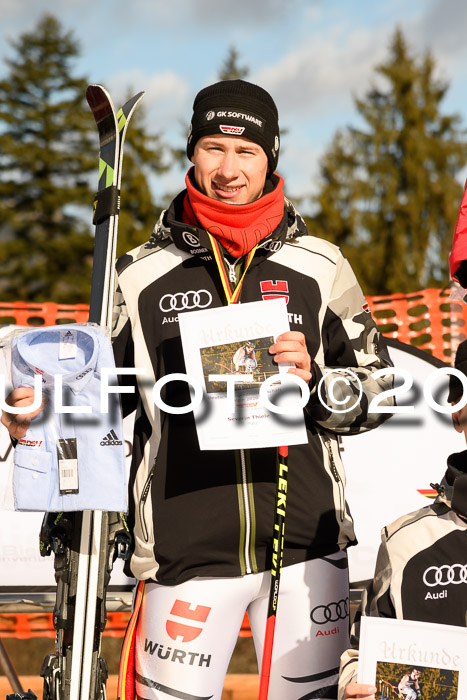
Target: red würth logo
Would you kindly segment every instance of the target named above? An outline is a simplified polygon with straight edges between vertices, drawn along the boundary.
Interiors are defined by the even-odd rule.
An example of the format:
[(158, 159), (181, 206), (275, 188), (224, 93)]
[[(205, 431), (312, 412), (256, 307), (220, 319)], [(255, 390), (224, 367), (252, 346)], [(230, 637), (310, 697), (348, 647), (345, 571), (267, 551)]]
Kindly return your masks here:
[[(206, 606), (199, 605), (195, 606), (188, 602), (176, 599), (169, 615), (179, 618), (200, 623), (205, 623), (210, 612), (211, 608)], [(203, 626), (198, 626), (188, 625), (184, 623), (170, 619), (166, 621), (166, 630), (170, 637), (176, 641), (180, 636), (182, 642), (190, 642), (197, 638), (203, 630)]]
[(278, 280), (274, 282), (272, 280), (260, 281), (261, 292), (263, 300), (267, 300), (279, 298), (284, 298), (288, 304), (289, 297), (288, 282), (283, 280)]

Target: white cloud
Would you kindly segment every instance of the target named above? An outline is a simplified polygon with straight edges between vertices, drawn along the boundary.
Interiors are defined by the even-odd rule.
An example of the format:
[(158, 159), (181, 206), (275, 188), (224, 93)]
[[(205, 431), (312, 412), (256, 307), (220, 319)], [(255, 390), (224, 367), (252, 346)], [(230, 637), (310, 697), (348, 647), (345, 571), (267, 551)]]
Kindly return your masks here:
[[(301, 197), (308, 198), (311, 193), (316, 191), (316, 179), (319, 169), (319, 160), (322, 154), (321, 144), (318, 144), (310, 139), (302, 138), (304, 139), (296, 138), (286, 142), (286, 146), (279, 159), (278, 172), (284, 177), (286, 193), (295, 201)], [(307, 200), (307, 206), (302, 206), (302, 210), (309, 209)]]
[(154, 74), (149, 76), (139, 69), (118, 74), (112, 77), (106, 86), (116, 103), (125, 99), (129, 91), (137, 92), (142, 89), (146, 92), (143, 102), (147, 116), (147, 121), (153, 131), (167, 133), (173, 125), (177, 126), (183, 115), (187, 113), (187, 122), (191, 116), (191, 91), (186, 81), (178, 75), (170, 71)]
[(346, 125), (349, 114), (356, 116), (353, 97), (363, 97), (370, 87), (381, 80), (375, 71), (376, 67), (387, 59), (389, 46), (396, 27), (401, 27), (411, 52), (420, 59), (429, 48), (432, 52), (435, 63), (435, 74), (451, 83), (452, 79), (466, 82), (465, 63), (467, 47), (464, 37), (467, 20), (467, 3), (463, 0), (433, 0), (421, 6), (421, 12), (399, 20), (396, 13), (390, 26), (386, 23), (373, 26), (333, 24), (328, 32), (320, 34), (315, 32), (274, 63), (266, 65), (251, 76), (251, 80), (262, 85), (271, 92), (278, 105), (282, 123), (320, 120), (329, 115), (342, 114), (342, 125)]
[[(226, 34), (233, 28), (242, 27), (247, 31), (259, 21), (262, 25), (271, 25), (280, 24), (284, 17), (290, 16), (290, 13), (299, 13), (303, 9), (321, 2), (320, 0), (238, 0), (234, 3), (229, 0), (172, 0), (168, 2), (164, 0), (132, 0), (132, 13), (133, 19), (144, 16), (148, 22), (151, 17), (159, 22), (173, 22), (178, 20), (182, 24), (188, 24), (192, 26), (194, 31), (201, 31), (208, 27), (222, 27)], [(119, 15), (126, 14), (127, 2), (123, 0), (116, 0), (117, 20)]]
[(456, 105), (455, 111), (464, 111), (464, 97), (467, 86), (465, 66), (467, 58), (467, 44), (465, 40), (465, 28), (467, 24), (467, 4), (462, 0), (431, 0), (419, 21), (412, 24), (412, 33), (407, 37), (420, 52), (431, 51), (435, 64), (435, 75), (448, 83), (453, 88), (449, 91), (451, 95), (454, 89), (457, 93), (456, 101), (460, 108)]
[(235, 4), (228, 0), (197, 0), (190, 3), (194, 18), (201, 20), (204, 24), (237, 25), (249, 27), (253, 23), (259, 21), (264, 24), (274, 24), (281, 21), (282, 17), (288, 13), (297, 11), (297, 5), (303, 5), (302, 0), (252, 0), (236, 0)]
[(15, 0), (2, 0), (2, 21), (14, 22), (16, 20), (23, 25), (25, 16), (32, 18), (46, 12), (52, 12), (52, 8), (50, 0), (22, 0), (20, 3)]
[(252, 79), (270, 90), (276, 100), (281, 114), (302, 118), (305, 114), (311, 118), (344, 109), (348, 109), (352, 103), (352, 93), (362, 94), (368, 87), (375, 65), (383, 60), (387, 49), (387, 27), (374, 31), (359, 29), (350, 34), (341, 28), (329, 35), (303, 43), (283, 58), (255, 73)]
[(463, 0), (431, 0), (425, 13), (421, 18), (419, 28), (419, 34), (424, 40), (426, 46), (433, 47), (435, 51), (441, 51), (447, 55), (458, 55), (466, 53), (465, 30), (467, 23), (467, 3)]
[(94, 0), (66, 0), (66, 3), (58, 4), (52, 0), (16, 0), (2, 0), (2, 23), (8, 23), (9, 31), (14, 32), (20, 32), (29, 31), (43, 14), (50, 14), (58, 18), (66, 24), (66, 18), (69, 12), (79, 9), (82, 17), (87, 11), (87, 7), (91, 8), (94, 4)]

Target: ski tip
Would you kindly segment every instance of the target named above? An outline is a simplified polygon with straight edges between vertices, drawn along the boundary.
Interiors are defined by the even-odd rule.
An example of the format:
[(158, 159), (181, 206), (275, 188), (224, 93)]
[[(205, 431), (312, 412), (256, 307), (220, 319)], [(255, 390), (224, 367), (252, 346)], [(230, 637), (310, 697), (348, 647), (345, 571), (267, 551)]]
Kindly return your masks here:
[(96, 120), (98, 122), (109, 114), (113, 113), (114, 111), (113, 103), (109, 94), (101, 85), (89, 85), (86, 90), (86, 98), (90, 108), (93, 113)]
[(145, 95), (145, 91), (141, 91), (137, 93), (127, 101), (123, 107), (123, 111), (127, 107), (135, 107), (144, 96)]
[(86, 98), (88, 95), (92, 96), (97, 94), (101, 94), (110, 95), (107, 91), (102, 85), (98, 84), (89, 84), (86, 90)]
[(106, 89), (102, 86), (97, 84), (89, 84), (86, 90), (86, 96), (87, 100), (94, 100), (99, 97), (105, 96), (108, 99), (110, 99), (110, 96)]

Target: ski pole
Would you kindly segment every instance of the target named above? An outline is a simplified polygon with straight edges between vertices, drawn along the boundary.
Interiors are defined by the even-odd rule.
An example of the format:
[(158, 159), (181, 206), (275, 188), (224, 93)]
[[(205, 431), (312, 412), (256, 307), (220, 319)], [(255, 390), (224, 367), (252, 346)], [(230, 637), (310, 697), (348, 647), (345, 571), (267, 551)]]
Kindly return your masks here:
[(288, 447), (279, 447), (278, 454), (278, 468), (273, 543), (270, 590), (262, 661), (260, 679), (259, 700), (267, 700), (268, 694), (275, 627), (284, 544), (285, 519), (287, 490), (288, 456)]

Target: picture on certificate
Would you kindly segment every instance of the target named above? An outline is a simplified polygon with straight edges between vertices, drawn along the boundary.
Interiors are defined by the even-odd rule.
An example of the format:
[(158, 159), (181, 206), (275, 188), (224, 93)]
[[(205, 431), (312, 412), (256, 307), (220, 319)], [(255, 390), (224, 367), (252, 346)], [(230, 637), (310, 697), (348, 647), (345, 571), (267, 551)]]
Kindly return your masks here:
[(401, 697), (405, 699), (410, 697), (409, 690), (413, 690), (416, 694), (417, 699), (458, 700), (458, 686), (459, 672), (454, 670), (423, 666), (422, 664), (412, 665), (383, 662), (378, 662), (376, 672), (376, 684), (379, 700), (389, 700), (393, 698)]
[(235, 392), (244, 392), (256, 388), (269, 377), (277, 375), (278, 368), (269, 352), (269, 348), (274, 342), (273, 336), (263, 338), (255, 338), (244, 341), (200, 348), (201, 360), (206, 389), (207, 393), (226, 393), (227, 387), (226, 382), (212, 381), (208, 378), (213, 375), (233, 375), (247, 375), (252, 377), (251, 381), (235, 383)]
[(309, 397), (309, 389), (298, 386), (295, 376), (286, 374), (291, 363), (276, 363), (269, 350), (279, 335), (290, 330), (285, 299), (279, 299), (233, 305), (178, 314), (187, 378), (195, 394), (204, 396), (193, 409), (200, 450), (227, 449), (246, 449), (258, 447), (278, 447), (284, 445), (305, 444), (307, 440), (303, 409)]

